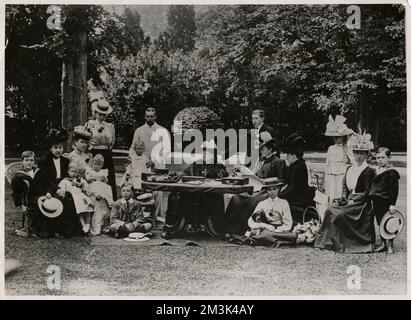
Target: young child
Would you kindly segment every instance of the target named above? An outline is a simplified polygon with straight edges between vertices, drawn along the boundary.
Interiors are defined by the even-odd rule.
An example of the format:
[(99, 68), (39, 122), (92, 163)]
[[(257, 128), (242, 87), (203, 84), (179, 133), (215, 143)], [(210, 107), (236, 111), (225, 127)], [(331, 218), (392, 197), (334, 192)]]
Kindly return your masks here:
[(90, 198), (94, 206), (94, 213), (92, 217), (91, 226), (90, 231), (92, 235), (100, 235), (105, 225), (108, 226), (110, 215), (110, 207), (113, 203), (113, 199), (111, 187), (108, 183), (108, 169), (101, 169), (104, 165), (104, 157), (100, 154), (96, 154), (90, 161), (91, 167), (88, 167), (85, 172), (86, 180), (89, 183), (88, 188)]
[(59, 184), (59, 188), (57, 192), (60, 196), (64, 197), (67, 192), (71, 193), (73, 199), (76, 212), (78, 214), (79, 218), (84, 234), (90, 235), (90, 229), (91, 217), (94, 210), (94, 206), (90, 198), (85, 194), (87, 191), (87, 183), (84, 179), (80, 177), (79, 173), (80, 169), (80, 165), (76, 162), (70, 162), (68, 169), (68, 177), (63, 179)]
[[(246, 236), (257, 235), (263, 230), (279, 232), (286, 232), (291, 230), (293, 222), (289, 205), (287, 201), (278, 197), (278, 194), (281, 188), (285, 183), (279, 179), (277, 179), (263, 187), (267, 192), (268, 198), (258, 203), (252, 215), (248, 221), (248, 225), (251, 230), (250, 235), (246, 234)], [(266, 222), (264, 222), (261, 216), (265, 216)], [(261, 222), (258, 222), (258, 215)]]
[(91, 182), (99, 181), (107, 184), (108, 182), (108, 169), (102, 169), (104, 165), (104, 158), (101, 154), (97, 154), (89, 161), (90, 165), (90, 166), (86, 168), (85, 175), (85, 177), (88, 183), (93, 183)]
[[(41, 214), (38, 208), (38, 198), (52, 192), (53, 187), (54, 185), (47, 174), (35, 166), (35, 161), (36, 157), (34, 151), (24, 151), (21, 155), (21, 161), (22, 169), (17, 171), (14, 175), (11, 182), (12, 195), (15, 205), (23, 215), (23, 228), (15, 231), (18, 236), (31, 236), (35, 237), (44, 236), (50, 236), (54, 234), (54, 231), (49, 229), (48, 218)], [(27, 218), (27, 223), (24, 222), (26, 216)]]
[(82, 126), (78, 126), (74, 128), (73, 135), (73, 146), (74, 150), (67, 154), (63, 154), (72, 162), (76, 162), (78, 165), (78, 174), (83, 178), (85, 178), (85, 172), (88, 166), (89, 166), (89, 162), (92, 157), (91, 153), (88, 152), (88, 143), (91, 137), (90, 132), (86, 131)]
[(342, 192), (343, 179), (348, 166), (353, 161), (353, 156), (347, 145), (348, 137), (354, 132), (346, 126), (345, 122), (346, 118), (337, 114), (335, 121), (330, 114), (325, 134), (325, 136), (329, 136), (333, 138), (334, 144), (328, 148), (327, 153), (325, 171), (325, 189), (331, 203), (335, 199), (341, 198)]
[[(399, 174), (390, 163), (391, 151), (385, 147), (379, 147), (376, 154), (376, 158), (378, 166), (376, 169), (376, 175), (371, 186), (369, 195), (373, 205), (373, 212), (376, 218), (378, 225), (380, 225), (381, 220), (387, 211), (392, 212), (396, 210), (395, 206), (398, 196), (400, 175)], [(388, 251), (390, 254), (394, 252), (393, 245), (393, 239), (389, 240), (387, 246), (387, 240), (382, 238), (382, 245), (374, 250), (378, 252)]]
[(141, 173), (146, 172), (151, 172), (150, 161), (147, 156), (143, 154), (145, 147), (143, 141), (137, 140), (134, 145), (134, 150), (130, 151), (129, 164), (127, 165), (125, 174), (122, 179), (120, 183), (121, 186), (126, 182), (131, 182), (135, 190), (141, 189)]
[(110, 227), (110, 233), (116, 238), (122, 238), (127, 237), (130, 232), (139, 232), (146, 233), (152, 230), (152, 223), (150, 219), (144, 217), (140, 203), (132, 198), (133, 192), (134, 192), (132, 183), (125, 183), (121, 189), (122, 198), (114, 202), (111, 212)]

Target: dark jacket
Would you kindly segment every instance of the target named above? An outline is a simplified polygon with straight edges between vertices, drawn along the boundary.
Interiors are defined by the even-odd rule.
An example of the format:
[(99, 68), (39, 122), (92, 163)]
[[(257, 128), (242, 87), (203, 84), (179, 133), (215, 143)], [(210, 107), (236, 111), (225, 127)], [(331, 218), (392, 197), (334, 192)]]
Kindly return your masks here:
[[(355, 194), (350, 193), (346, 184), (346, 174), (344, 177), (343, 182), (342, 199), (352, 200), (355, 202), (367, 202), (372, 183), (375, 176), (375, 170), (370, 167), (368, 167), (363, 170), (358, 179), (355, 189)], [(346, 169), (348, 170), (351, 166)]]
[(55, 166), (53, 161), (53, 157), (51, 152), (46, 152), (44, 156), (40, 159), (38, 164), (39, 168), (45, 172), (56, 185), (63, 179), (68, 176), (68, 168), (70, 161), (70, 160), (63, 156), (60, 157), (60, 179), (57, 179), (57, 174)]
[(287, 200), (291, 204), (298, 206), (308, 206), (313, 204), (313, 199), (315, 195), (315, 188), (308, 185), (308, 172), (307, 167), (303, 159), (299, 159), (291, 164), (286, 175), (285, 179), (287, 186), (284, 190), (279, 193), (279, 197)]
[(256, 174), (258, 177), (263, 179), (267, 178), (276, 177), (280, 179), (284, 179), (286, 175), (286, 164), (284, 160), (280, 159), (273, 154), (267, 158), (259, 158), (262, 163), (261, 167), (258, 170)]
[(399, 187), (399, 182), (400, 176), (398, 172), (394, 169), (389, 169), (380, 174), (376, 175), (371, 186), (370, 190), (369, 195), (375, 197), (379, 197), (388, 201), (391, 205), (395, 205), (398, 197)]
[(24, 205), (28, 207), (33, 208), (37, 207), (37, 201), (40, 196), (44, 196), (49, 192), (53, 192), (54, 185), (45, 172), (39, 169), (35, 169), (34, 179), (23, 171), (17, 171), (11, 183), (12, 194), (15, 206), (19, 206)]

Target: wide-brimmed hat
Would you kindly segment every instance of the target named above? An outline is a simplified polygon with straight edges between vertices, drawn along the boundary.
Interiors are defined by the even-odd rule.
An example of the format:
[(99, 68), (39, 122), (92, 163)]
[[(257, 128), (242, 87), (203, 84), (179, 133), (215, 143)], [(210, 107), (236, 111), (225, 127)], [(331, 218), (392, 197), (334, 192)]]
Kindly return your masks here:
[(50, 146), (50, 147), (56, 144), (60, 144), (65, 143), (68, 139), (68, 134), (66, 129), (62, 128), (51, 128), (47, 136), (44, 140), (44, 144)]
[(371, 135), (364, 132), (363, 134), (356, 134), (349, 139), (347, 143), (347, 146), (353, 150), (364, 151), (369, 151), (373, 149), (374, 149), (374, 145), (372, 141), (371, 140)]
[(283, 147), (285, 153), (295, 154), (304, 151), (305, 140), (300, 136), (297, 134), (293, 134), (286, 138), (284, 145), (284, 149)]
[(81, 138), (87, 140), (89, 140), (90, 139), (92, 135), (91, 132), (87, 131), (83, 126), (76, 126), (73, 131), (73, 136), (76, 138)]
[(262, 189), (267, 189), (271, 187), (280, 187), (286, 184), (285, 181), (276, 177), (272, 177), (274, 178), (270, 178), (264, 179), (262, 180), (263, 184)]
[(332, 116), (330, 114), (329, 119), (329, 123), (328, 121), (326, 128), (326, 132), (323, 134), (326, 136), (336, 137), (352, 135), (353, 131), (347, 127), (348, 126), (344, 123), (346, 120), (346, 118), (340, 115), (337, 115), (334, 120)]
[(63, 204), (59, 199), (52, 197), (48, 199), (47, 198), (46, 196), (40, 196), (38, 200), (38, 206), (42, 214), (49, 218), (55, 218), (59, 216), (62, 213), (63, 209)]
[(386, 213), (383, 217), (380, 223), (380, 231), (381, 237), (388, 240), (393, 239), (400, 234), (404, 226), (404, 217), (400, 211), (396, 209), (393, 213), (389, 212)]
[(277, 140), (278, 139), (272, 138), (271, 138), (267, 140), (262, 142), (263, 143), (260, 143), (259, 147), (260, 149), (265, 146), (266, 147), (270, 148), (271, 147), (272, 149), (276, 149), (278, 145)]
[(101, 91), (94, 91), (89, 93), (90, 103), (91, 101), (91, 107), (93, 112), (97, 112), (103, 114), (110, 114), (113, 110), (112, 108), (104, 96), (103, 92)]

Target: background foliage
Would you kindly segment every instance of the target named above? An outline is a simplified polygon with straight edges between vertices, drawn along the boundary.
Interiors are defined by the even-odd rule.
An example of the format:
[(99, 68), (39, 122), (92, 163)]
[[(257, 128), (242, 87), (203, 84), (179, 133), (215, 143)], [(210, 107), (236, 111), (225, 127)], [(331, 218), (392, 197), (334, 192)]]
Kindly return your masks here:
[[(117, 133), (117, 147), (129, 146), (134, 129), (143, 123), (143, 115), (145, 107), (152, 106), (158, 110), (159, 123), (170, 129), (176, 114), (186, 108), (207, 107), (219, 117), (224, 128), (249, 128), (251, 109), (264, 108), (267, 114), (266, 122), (276, 130), (279, 140), (293, 132), (299, 132), (307, 139), (309, 149), (325, 149), (330, 142), (322, 134), (329, 114), (344, 113), (353, 129), (371, 131), (376, 144), (385, 144), (396, 150), (406, 150), (405, 22), (403, 5), (361, 5), (361, 29), (347, 29), (346, 22), (348, 17), (346, 5), (276, 5), (249, 5), (240, 6), (169, 6), (167, 17), (167, 27), (156, 38), (147, 36), (147, 31), (141, 28), (138, 6), (127, 7), (120, 12), (99, 6), (89, 6), (90, 26), (88, 34), (88, 77), (105, 90), (115, 110), (109, 120), (115, 122)], [(7, 5), (6, 10), (6, 120), (8, 145), (25, 144), (32, 145), (41, 140), (47, 128), (60, 122), (60, 91), (62, 51), (74, 49), (61, 32), (48, 30), (45, 23), (47, 19), (46, 6)], [(82, 18), (71, 6), (66, 6), (73, 18)], [(15, 131), (27, 132), (30, 139), (26, 139)]]

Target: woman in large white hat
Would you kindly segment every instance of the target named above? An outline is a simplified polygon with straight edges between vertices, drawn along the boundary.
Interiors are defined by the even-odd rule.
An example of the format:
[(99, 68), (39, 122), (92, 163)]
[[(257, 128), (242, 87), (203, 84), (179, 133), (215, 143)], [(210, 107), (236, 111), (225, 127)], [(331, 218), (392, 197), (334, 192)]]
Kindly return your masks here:
[(104, 156), (104, 162), (103, 169), (108, 169), (108, 182), (111, 187), (113, 195), (113, 199), (116, 200), (117, 196), (114, 166), (112, 151), (115, 141), (115, 128), (113, 124), (105, 121), (107, 117), (113, 110), (101, 91), (93, 91), (89, 94), (93, 115), (93, 119), (91, 119), (86, 123), (85, 128), (91, 133), (90, 144), (91, 148), (90, 151), (93, 155), (100, 154)]
[(370, 212), (371, 204), (369, 196), (369, 192), (375, 175), (375, 170), (368, 165), (366, 160), (370, 152), (374, 147), (369, 134), (358, 134), (349, 140), (349, 146), (353, 151), (355, 161), (347, 170), (343, 182), (343, 190), (341, 199), (333, 204), (325, 211), (323, 224), (316, 236), (314, 246), (318, 248), (349, 253), (359, 253), (372, 252), (375, 241), (375, 234), (373, 224), (373, 217)]
[(347, 145), (348, 138), (354, 132), (346, 126), (345, 122), (346, 118), (342, 116), (338, 115), (333, 119), (330, 114), (327, 125), (325, 135), (333, 138), (334, 144), (328, 148), (327, 153), (325, 171), (325, 189), (330, 201), (340, 198), (342, 194), (342, 184), (344, 176), (348, 166), (353, 160), (352, 152)]

